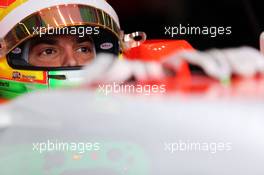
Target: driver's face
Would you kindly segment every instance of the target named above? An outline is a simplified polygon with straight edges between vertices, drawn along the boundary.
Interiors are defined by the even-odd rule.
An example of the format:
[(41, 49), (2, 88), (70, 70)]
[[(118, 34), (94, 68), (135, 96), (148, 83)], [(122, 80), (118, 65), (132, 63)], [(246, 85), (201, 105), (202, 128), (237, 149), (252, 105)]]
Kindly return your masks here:
[(48, 36), (44, 38), (40, 38), (33, 42), (30, 48), (29, 55), (29, 64), (40, 67), (62, 67), (81, 66), (85, 65), (95, 57), (95, 54), (93, 42), (87, 37), (80, 38), (74, 35), (62, 35), (58, 36)]

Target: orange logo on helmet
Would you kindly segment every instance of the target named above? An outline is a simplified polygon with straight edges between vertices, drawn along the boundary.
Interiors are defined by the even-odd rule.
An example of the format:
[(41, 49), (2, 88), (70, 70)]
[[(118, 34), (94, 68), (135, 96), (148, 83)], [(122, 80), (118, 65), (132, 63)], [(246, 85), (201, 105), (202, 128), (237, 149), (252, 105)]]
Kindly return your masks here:
[(11, 4), (17, 0), (0, 0), (0, 8), (3, 7), (7, 7)]

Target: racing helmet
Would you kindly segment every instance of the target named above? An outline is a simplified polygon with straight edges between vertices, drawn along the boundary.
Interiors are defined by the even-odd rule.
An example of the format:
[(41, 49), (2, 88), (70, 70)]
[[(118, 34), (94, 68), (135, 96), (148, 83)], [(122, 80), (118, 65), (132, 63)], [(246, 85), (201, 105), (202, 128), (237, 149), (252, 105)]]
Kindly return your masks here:
[[(63, 36), (68, 41), (82, 40), (89, 43), (92, 49), (88, 51), (94, 52), (89, 60), (95, 58), (96, 54), (103, 52), (119, 55), (122, 43), (122, 32), (120, 28), (119, 20), (117, 15), (113, 8), (104, 0), (17, 0), (7, 7), (3, 8), (0, 7), (0, 94), (0, 98), (10, 99), (24, 93), (37, 89), (63, 87), (72, 86), (80, 83), (81, 67), (86, 63), (75, 65), (49, 65), (40, 63), (38, 64), (32, 64), (34, 57), (30, 58), (35, 46), (43, 42), (48, 42), (43, 40), (57, 39)], [(64, 45), (65, 40), (60, 41)], [(48, 50), (51, 54), (53, 50)]]

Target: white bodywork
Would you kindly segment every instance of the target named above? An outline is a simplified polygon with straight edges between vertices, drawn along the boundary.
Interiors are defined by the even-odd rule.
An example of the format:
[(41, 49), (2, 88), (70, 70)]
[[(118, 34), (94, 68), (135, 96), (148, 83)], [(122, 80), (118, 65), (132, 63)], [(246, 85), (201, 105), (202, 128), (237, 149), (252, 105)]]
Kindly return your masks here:
[[(0, 131), (0, 159), (1, 165), (0, 174), (8, 174), (15, 168), (23, 174), (31, 175), (40, 174), (47, 174), (52, 175), (52, 170), (43, 165), (41, 172), (32, 167), (34, 163), (30, 164), (23, 163), (30, 159), (32, 155), (32, 142), (44, 142), (48, 139), (84, 141), (94, 140), (100, 142), (123, 143), (130, 143), (131, 147), (126, 147), (122, 149), (114, 144), (108, 151), (115, 150), (114, 154), (117, 158), (113, 160), (106, 150), (98, 159), (106, 157), (108, 163), (102, 162), (99, 166), (91, 167), (93, 163), (87, 163), (85, 168), (76, 168), (76, 162), (72, 162), (61, 174), (81, 175), (88, 174), (145, 174), (158, 175), (162, 174), (169, 175), (235, 175), (264, 175), (263, 165), (264, 159), (264, 105), (263, 100), (229, 100), (225, 99), (219, 100), (204, 100), (198, 97), (183, 98), (179, 96), (163, 97), (142, 97), (106, 96), (93, 92), (78, 90), (63, 90), (61, 91), (51, 91), (40, 93), (33, 93), (18, 99), (7, 105), (0, 108), (2, 127)], [(230, 143), (231, 149), (214, 153), (207, 151), (170, 151), (165, 145), (171, 143), (180, 142)], [(15, 151), (4, 151), (6, 147), (14, 147), (23, 143), (28, 144), (27, 149), (29, 153), (20, 154)], [(64, 160), (59, 164), (55, 164), (54, 169), (64, 165), (68, 161)], [(142, 153), (130, 151), (134, 144)], [(35, 154), (37, 158), (42, 154)], [(51, 157), (49, 161), (53, 162)]]

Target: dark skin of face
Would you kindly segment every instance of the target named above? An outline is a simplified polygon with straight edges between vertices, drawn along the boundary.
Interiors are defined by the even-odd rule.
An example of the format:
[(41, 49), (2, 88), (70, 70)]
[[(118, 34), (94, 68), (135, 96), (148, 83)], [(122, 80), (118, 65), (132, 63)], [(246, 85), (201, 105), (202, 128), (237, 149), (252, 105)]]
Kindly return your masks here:
[(82, 66), (88, 63), (94, 59), (95, 55), (94, 46), (92, 41), (87, 37), (80, 38), (74, 35), (60, 35), (56, 36), (49, 36), (41, 38), (36, 39), (31, 45), (29, 55), (29, 64), (39, 67), (63, 67)]

